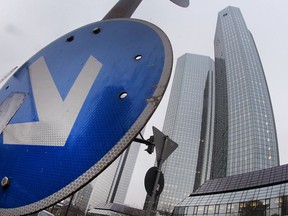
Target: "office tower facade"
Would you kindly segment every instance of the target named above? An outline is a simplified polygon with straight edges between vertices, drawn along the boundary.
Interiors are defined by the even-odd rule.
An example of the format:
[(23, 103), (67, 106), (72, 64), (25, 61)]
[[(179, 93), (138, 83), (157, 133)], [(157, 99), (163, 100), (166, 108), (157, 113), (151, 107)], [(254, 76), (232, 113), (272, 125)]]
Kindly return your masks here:
[[(195, 55), (186, 55), (178, 60), (163, 131), (178, 143), (179, 147), (166, 162), (163, 170), (166, 183), (165, 188), (158, 201), (158, 210), (163, 210), (163, 206), (169, 206), (175, 197), (182, 197), (195, 190), (207, 179), (215, 179), (259, 170), (279, 166), (278, 144), (271, 102), (263, 69), (253, 37), (247, 27), (239, 9), (234, 7), (228, 7), (218, 13), (218, 17), (214, 42), (215, 60), (215, 71), (212, 63), (198, 61)], [(190, 79), (184, 75), (186, 71), (194, 79)], [(188, 60), (187, 56), (194, 57), (194, 60)], [(205, 68), (200, 77), (198, 72)], [(213, 71), (207, 75), (207, 71)], [(211, 65), (208, 70), (207, 65)]]
[(91, 209), (97, 205), (101, 203), (111, 203), (126, 204), (127, 200), (127, 194), (131, 180), (135, 165), (137, 157), (139, 153), (140, 147), (139, 143), (132, 142), (132, 144), (106, 169), (98, 176), (92, 181), (93, 187), (93, 192), (90, 198), (89, 205), (89, 209)]
[(88, 205), (89, 199), (91, 195), (93, 188), (91, 183), (90, 183), (83, 188), (74, 194), (73, 201), (72, 200), (73, 205), (78, 207), (81, 212), (86, 213), (86, 212)]
[(272, 167), (279, 165), (278, 146), (275, 125), (271, 102), (263, 69), (260, 59), (253, 37), (247, 27), (239, 9), (234, 7), (228, 7), (218, 13), (218, 17), (214, 42), (215, 54), (215, 114), (214, 137), (213, 153), (211, 171), (211, 178), (216, 178), (249, 172)]
[[(204, 162), (208, 153), (207, 148), (209, 144), (209, 138), (205, 139), (206, 134), (211, 134), (211, 128), (207, 127), (208, 123), (202, 124), (204, 118), (211, 117), (211, 95), (212, 90), (210, 86), (213, 82), (213, 77), (214, 63), (212, 59), (206, 56), (190, 54), (185, 54), (178, 59), (166, 115), (163, 128), (163, 132), (166, 134), (179, 145), (177, 149), (164, 163), (162, 168), (165, 178), (165, 187), (158, 201), (157, 209), (161, 211), (170, 211), (175, 205), (192, 192), (196, 175), (196, 171), (200, 146), (204, 147), (201, 150), (203, 159), (200, 161)], [(203, 113), (204, 104), (209, 104), (205, 113)], [(198, 165), (201, 169), (205, 168), (207, 164)], [(206, 132), (201, 135), (201, 128), (205, 128)], [(204, 95), (206, 85), (206, 98), (204, 101)], [(200, 180), (203, 177), (199, 176)]]

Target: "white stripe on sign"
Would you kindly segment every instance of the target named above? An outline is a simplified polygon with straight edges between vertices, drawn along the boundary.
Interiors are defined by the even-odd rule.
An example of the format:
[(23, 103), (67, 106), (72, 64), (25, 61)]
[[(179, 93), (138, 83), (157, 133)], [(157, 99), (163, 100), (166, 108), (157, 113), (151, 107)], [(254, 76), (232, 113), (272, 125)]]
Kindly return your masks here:
[(73, 126), (85, 100), (102, 66), (102, 65), (97, 59), (92, 56), (90, 56), (74, 83), (64, 101), (62, 99), (55, 84), (43, 56), (29, 66), (29, 71), (31, 83), (35, 104), (38, 115), (39, 121), (37, 122), (22, 123), (16, 124), (9, 124), (5, 129), (3, 133), (4, 137), (2, 142), (5, 144), (36, 145), (45, 146), (64, 146)]

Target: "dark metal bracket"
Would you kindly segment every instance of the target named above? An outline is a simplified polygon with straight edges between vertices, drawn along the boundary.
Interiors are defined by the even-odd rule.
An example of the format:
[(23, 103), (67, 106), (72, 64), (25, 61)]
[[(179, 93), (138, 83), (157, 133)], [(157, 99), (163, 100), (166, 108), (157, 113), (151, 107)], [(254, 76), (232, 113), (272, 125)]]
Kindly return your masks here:
[(154, 141), (154, 136), (150, 136), (150, 138), (146, 140), (144, 138), (140, 132), (139, 134), (141, 138), (136, 138), (138, 137), (134, 138), (134, 140), (132, 141), (147, 145), (147, 149), (144, 150), (146, 151), (150, 154), (152, 154), (154, 151), (155, 146)]

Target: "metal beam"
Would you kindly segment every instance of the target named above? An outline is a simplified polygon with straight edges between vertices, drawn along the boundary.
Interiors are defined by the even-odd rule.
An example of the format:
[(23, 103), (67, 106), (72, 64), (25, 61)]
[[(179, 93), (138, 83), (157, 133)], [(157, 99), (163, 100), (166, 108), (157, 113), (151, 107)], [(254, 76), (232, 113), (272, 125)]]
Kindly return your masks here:
[(112, 19), (119, 18), (130, 18), (139, 5), (142, 1), (143, 0), (119, 0), (115, 5), (105, 16), (102, 20)]

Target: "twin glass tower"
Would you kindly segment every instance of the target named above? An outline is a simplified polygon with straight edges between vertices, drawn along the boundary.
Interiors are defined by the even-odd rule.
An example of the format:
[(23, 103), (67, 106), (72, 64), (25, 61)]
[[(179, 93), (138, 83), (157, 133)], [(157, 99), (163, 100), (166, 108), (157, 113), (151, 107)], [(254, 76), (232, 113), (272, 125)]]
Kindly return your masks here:
[(214, 40), (215, 62), (209, 57), (191, 54), (185, 54), (178, 59), (168, 107), (164, 124), (163, 132), (179, 144), (178, 148), (163, 165), (163, 170), (165, 178), (165, 188), (158, 200), (158, 210), (169, 211), (179, 202), (202, 184), (207, 179), (224, 177), (268, 168), (279, 165), (278, 144), (272, 106), (263, 69), (255, 43), (251, 34), (247, 27), (239, 9), (234, 7), (228, 7), (219, 12)]

